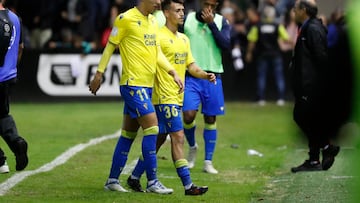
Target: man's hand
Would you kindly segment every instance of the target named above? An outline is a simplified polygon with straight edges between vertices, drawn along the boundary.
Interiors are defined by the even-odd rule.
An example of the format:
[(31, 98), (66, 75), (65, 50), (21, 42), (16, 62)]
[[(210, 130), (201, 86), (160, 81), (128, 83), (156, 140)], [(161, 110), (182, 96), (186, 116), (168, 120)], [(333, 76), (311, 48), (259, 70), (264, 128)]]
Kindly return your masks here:
[(173, 76), (175, 82), (175, 84), (176, 82), (179, 87), (179, 94), (183, 92), (184, 92), (184, 86), (182, 81), (175, 70), (170, 70), (168, 73), (172, 76)]
[(212, 82), (212, 83), (216, 84), (216, 77), (214, 73), (207, 73), (207, 77), (208, 81)]
[(96, 95), (96, 93), (99, 89), (101, 85), (103, 73), (97, 71), (93, 79), (90, 83), (89, 86), (89, 90), (92, 94)]
[(214, 21), (214, 14), (212, 10), (208, 8), (206, 8), (202, 10), (202, 12), (201, 16), (203, 19), (205, 23), (210, 24), (208, 23), (213, 23)]

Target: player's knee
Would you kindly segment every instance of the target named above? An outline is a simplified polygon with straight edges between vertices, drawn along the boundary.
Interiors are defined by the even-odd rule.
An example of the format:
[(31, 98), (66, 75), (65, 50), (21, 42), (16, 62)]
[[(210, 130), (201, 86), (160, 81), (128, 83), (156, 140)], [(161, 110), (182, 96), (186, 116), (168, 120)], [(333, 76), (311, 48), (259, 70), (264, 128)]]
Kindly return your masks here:
[(206, 124), (215, 124), (216, 122), (216, 116), (204, 116), (204, 120)]
[(185, 124), (189, 124), (193, 122), (195, 120), (196, 112), (197, 111), (191, 112), (193, 111), (187, 111), (183, 113), (183, 120)]

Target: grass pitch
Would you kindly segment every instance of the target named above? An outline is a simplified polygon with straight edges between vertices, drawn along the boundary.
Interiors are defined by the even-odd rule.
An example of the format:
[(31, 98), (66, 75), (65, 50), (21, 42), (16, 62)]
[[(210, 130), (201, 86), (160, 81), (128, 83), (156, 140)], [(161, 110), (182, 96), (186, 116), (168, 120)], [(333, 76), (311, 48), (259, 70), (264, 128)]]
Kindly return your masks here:
[[(111, 139), (85, 149), (74, 156), (64, 164), (57, 167), (50, 171), (41, 173), (28, 177), (14, 187), (3, 196), (0, 196), (0, 202), (348, 202), (352, 201), (352, 196), (358, 177), (352, 170), (352, 155), (357, 151), (354, 142), (344, 142), (345, 149), (340, 152), (333, 167), (327, 172), (290, 174), (290, 167), (300, 164), (306, 157), (306, 146), (292, 120), (292, 105), (288, 104), (284, 107), (279, 107), (273, 104), (269, 104), (264, 107), (260, 107), (251, 103), (234, 103), (226, 103), (226, 116), (218, 117), (217, 124), (219, 132), (214, 159), (214, 165), (220, 172), (216, 175), (210, 175), (202, 172), (203, 160), (203, 141), (202, 137), (203, 119), (201, 115), (197, 115), (197, 141), (200, 147), (195, 168), (191, 170), (191, 176), (195, 184), (209, 186), (209, 191), (205, 195), (193, 197), (184, 196), (184, 191), (171, 160), (169, 143), (165, 144), (158, 154), (158, 177), (166, 186), (174, 189), (174, 193), (170, 195), (143, 194), (137, 193), (120, 193), (104, 191), (103, 186), (108, 176), (113, 150), (118, 139)], [(86, 143), (91, 139), (116, 132), (121, 128), (123, 102), (103, 102), (99, 103), (25, 104), (13, 104), (11, 111), (17, 123), (19, 133), (26, 138), (29, 144), (29, 154), (30, 162), (25, 171), (32, 171), (50, 162), (70, 148), (81, 143)], [(14, 157), (5, 144), (1, 139), (0, 145), (7, 155), (11, 173), (0, 175), (0, 185), (19, 172), (14, 171), (15, 166)], [(128, 164), (136, 160), (140, 153), (141, 131), (134, 143), (129, 155)], [(248, 149), (253, 149), (263, 154), (263, 157), (247, 154)], [(124, 187), (128, 175), (122, 174), (119, 179)], [(144, 176), (141, 183), (145, 188), (146, 181)], [(188, 148), (185, 144), (186, 153)]]

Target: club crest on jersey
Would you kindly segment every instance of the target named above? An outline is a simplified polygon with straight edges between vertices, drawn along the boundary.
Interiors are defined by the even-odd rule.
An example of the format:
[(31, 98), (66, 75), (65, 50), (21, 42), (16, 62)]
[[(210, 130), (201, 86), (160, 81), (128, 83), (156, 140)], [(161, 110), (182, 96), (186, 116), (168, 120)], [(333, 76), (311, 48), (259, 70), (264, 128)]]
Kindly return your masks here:
[(3, 32), (4, 35), (3, 36), (7, 37), (11, 37), (11, 28), (9, 24), (7, 22), (6, 25), (5, 23), (3, 27), (4, 33)]
[(173, 40), (171, 39), (169, 40), (171, 44), (173, 44)]
[(148, 109), (148, 104), (146, 103), (144, 103), (143, 106), (145, 109)]
[(119, 19), (122, 19), (123, 17), (123, 15), (121, 15), (120, 14)]
[(141, 20), (137, 21), (137, 23), (140, 27), (141, 25), (141, 21), (139, 21)]
[(4, 27), (4, 31), (8, 33), (9, 31), (10, 33), (10, 25), (9, 24), (5, 24)]

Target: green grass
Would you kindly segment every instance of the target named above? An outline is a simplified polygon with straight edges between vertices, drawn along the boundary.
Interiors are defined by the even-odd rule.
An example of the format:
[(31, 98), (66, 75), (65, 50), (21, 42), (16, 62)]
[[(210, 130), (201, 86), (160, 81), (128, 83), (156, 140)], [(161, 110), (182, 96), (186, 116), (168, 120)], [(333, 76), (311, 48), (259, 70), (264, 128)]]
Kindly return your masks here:
[[(292, 106), (288, 105), (282, 108), (272, 104), (263, 107), (259, 107), (251, 103), (226, 103), (226, 115), (218, 118), (217, 122), (219, 131), (218, 140), (214, 157), (214, 165), (219, 171), (218, 176), (202, 173), (203, 149), (203, 141), (202, 137), (203, 119), (201, 115), (197, 115), (197, 141), (200, 147), (195, 168), (191, 170), (191, 176), (195, 184), (209, 186), (209, 192), (202, 196), (194, 197), (184, 196), (184, 191), (171, 160), (169, 142), (165, 144), (158, 154), (158, 177), (167, 186), (175, 190), (172, 195), (166, 195), (108, 192), (103, 190), (103, 185), (108, 175), (113, 151), (117, 139), (107, 140), (98, 145), (92, 146), (80, 152), (63, 165), (58, 166), (53, 170), (28, 177), (13, 188), (5, 195), (0, 197), (0, 202), (256, 202), (260, 201), (267, 202), (308, 202), (313, 199), (318, 200), (312, 202), (326, 202), (327, 197), (334, 197), (335, 202), (348, 202), (351, 196), (348, 185), (355, 178), (335, 178), (339, 176), (353, 176), (347, 170), (343, 170), (342, 166), (350, 166), (349, 159), (345, 154), (351, 154), (352, 150), (344, 150), (340, 153), (336, 163), (330, 171), (326, 172), (299, 174), (290, 174), (289, 168), (302, 162), (306, 156), (306, 151), (297, 149), (306, 148), (299, 135), (292, 120)], [(29, 151), (30, 163), (25, 170), (34, 170), (51, 161), (56, 157), (71, 147), (80, 143), (86, 143), (91, 139), (116, 132), (121, 126), (123, 104), (119, 102), (103, 102), (97, 103), (25, 104), (13, 104), (11, 111), (17, 123), (20, 134), (26, 138), (29, 144)], [(14, 157), (1, 139), (0, 144), (7, 155), (11, 173), (0, 175), (0, 184), (15, 174), (14, 169)], [(141, 135), (134, 143), (129, 155), (128, 164), (136, 159), (140, 153)], [(255, 149), (265, 155), (261, 157), (247, 155), (247, 149)], [(124, 186), (128, 175), (121, 175), (120, 180)], [(321, 194), (318, 190), (336, 184)], [(144, 176), (141, 183), (145, 186), (146, 182)], [(238, 146), (233, 149), (232, 145)]]

